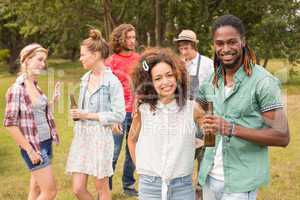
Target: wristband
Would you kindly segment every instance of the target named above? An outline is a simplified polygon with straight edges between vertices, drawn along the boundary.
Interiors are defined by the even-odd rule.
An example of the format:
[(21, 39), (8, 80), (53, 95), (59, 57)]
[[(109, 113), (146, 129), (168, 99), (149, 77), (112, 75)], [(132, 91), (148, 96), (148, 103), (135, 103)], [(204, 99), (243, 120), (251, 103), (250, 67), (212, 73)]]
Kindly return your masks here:
[(230, 123), (229, 133), (228, 137), (231, 137), (235, 135), (235, 124), (234, 123)]

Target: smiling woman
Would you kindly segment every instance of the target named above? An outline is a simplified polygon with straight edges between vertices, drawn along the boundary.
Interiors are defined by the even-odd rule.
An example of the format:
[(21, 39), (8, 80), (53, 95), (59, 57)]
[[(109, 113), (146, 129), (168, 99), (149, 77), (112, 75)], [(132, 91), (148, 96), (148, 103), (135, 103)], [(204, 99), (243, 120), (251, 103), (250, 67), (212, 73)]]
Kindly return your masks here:
[(170, 200), (181, 199), (194, 200), (195, 196), (192, 181), (193, 168), (195, 148), (195, 136), (196, 130), (195, 121), (199, 123), (199, 117), (200, 113), (194, 107), (193, 102), (187, 99), (187, 70), (182, 60), (169, 49), (157, 48), (149, 48), (142, 54), (140, 63), (134, 68), (132, 76), (134, 84), (134, 89), (137, 95), (133, 120), (129, 133), (128, 142), (129, 149), (133, 160), (136, 164), (136, 168), (139, 175), (139, 200), (146, 200), (150, 199), (157, 200)]
[[(38, 86), (37, 82), (37, 78), (45, 68), (48, 51), (39, 44), (30, 44), (22, 49), (20, 54), (21, 68), (21, 74), (13, 85), (9, 89), (6, 96), (6, 108), (4, 120), (4, 125), (8, 130), (13, 138), (20, 147), (21, 155), (31, 173), (30, 190), (28, 199), (54, 199), (56, 195), (56, 186), (51, 166), (52, 154), (52, 142), (58, 142), (58, 136), (56, 130), (55, 125), (47, 97), (45, 95)], [(58, 101), (58, 96), (54, 96), (53, 101), (54, 102)], [(56, 87), (55, 94), (59, 94), (59, 87)]]
[(160, 62), (152, 69), (151, 74), (153, 78), (153, 83), (155, 90), (161, 98), (166, 99), (172, 99), (176, 96), (174, 96), (176, 88), (176, 79), (170, 65), (164, 62)]
[(46, 66), (46, 60), (48, 53), (47, 49), (46, 49), (42, 47), (38, 44), (32, 44), (27, 46), (21, 51), (20, 55), (21, 67), (21, 72), (29, 73), (29, 75), (34, 74), (39, 74)]

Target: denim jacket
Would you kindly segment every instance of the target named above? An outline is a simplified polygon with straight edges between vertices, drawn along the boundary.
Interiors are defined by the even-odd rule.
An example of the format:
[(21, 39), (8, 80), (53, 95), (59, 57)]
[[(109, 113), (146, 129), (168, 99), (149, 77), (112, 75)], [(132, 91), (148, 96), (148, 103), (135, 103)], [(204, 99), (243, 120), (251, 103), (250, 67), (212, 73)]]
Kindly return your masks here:
[[(102, 125), (109, 125), (115, 123), (122, 123), (125, 117), (126, 112), (125, 111), (125, 104), (122, 85), (121, 84), (117, 77), (113, 74), (109, 68), (107, 68), (104, 73), (102, 82), (96, 90), (87, 98), (86, 94), (88, 87), (88, 82), (90, 77), (91, 71), (87, 72), (81, 79), (79, 100), (78, 103), (78, 108), (85, 112), (94, 113), (99, 113), (99, 121), (90, 120), (78, 121), (83, 122), (89, 125), (96, 125), (100, 123)], [(83, 101), (89, 101), (86, 103)], [(84, 107), (85, 104), (88, 107)]]

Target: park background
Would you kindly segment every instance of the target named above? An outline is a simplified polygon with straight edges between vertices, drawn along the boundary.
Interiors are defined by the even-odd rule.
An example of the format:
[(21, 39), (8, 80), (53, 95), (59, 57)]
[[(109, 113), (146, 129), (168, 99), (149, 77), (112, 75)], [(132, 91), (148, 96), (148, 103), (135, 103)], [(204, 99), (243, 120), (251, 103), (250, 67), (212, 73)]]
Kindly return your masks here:
[[(39, 84), (48, 96), (52, 94), (55, 81), (62, 81), (62, 95), (61, 100), (55, 110), (55, 115), (59, 133), (61, 138), (61, 144), (55, 148), (54, 153), (53, 165), (59, 190), (56, 200), (63, 200), (75, 199), (71, 191), (71, 177), (65, 174), (65, 165), (72, 137), (72, 129), (73, 123), (68, 114), (69, 103), (68, 96), (73, 91), (78, 92), (79, 78), (85, 72), (78, 62), (80, 41), (87, 37), (88, 29), (95, 27), (101, 30), (104, 37), (108, 40), (112, 29), (122, 23), (131, 23), (137, 28), (138, 51), (148, 46), (160, 46), (174, 48), (173, 39), (183, 29), (191, 29), (195, 31), (200, 42), (198, 48), (201, 53), (212, 58), (211, 24), (217, 17), (223, 14), (233, 14), (241, 18), (246, 25), (248, 43), (256, 52), (262, 65), (281, 80), (283, 84), (283, 97), (286, 104), (291, 136), (291, 142), (287, 148), (270, 148), (270, 158), (271, 180), (269, 185), (259, 190), (258, 200), (292, 200), (300, 198), (300, 137), (298, 133), (300, 129), (300, 68), (299, 64), (300, 52), (300, 0), (247, 0), (112, 0), (0, 0), (0, 120), (2, 123), (5, 106), (5, 94), (8, 87), (14, 82), (19, 65), (18, 54), (25, 45), (34, 42), (38, 42), (49, 49), (50, 55), (48, 66), (48, 74), (39, 78)], [(0, 200), (21, 200), (26, 199), (29, 185), (29, 174), (19, 155), (19, 149), (1, 124), (0, 133)], [(124, 151), (118, 163), (114, 179), (113, 199), (128, 200), (134, 198), (128, 198), (122, 194), (121, 176)], [(94, 183), (91, 178), (89, 188), (95, 195)]]

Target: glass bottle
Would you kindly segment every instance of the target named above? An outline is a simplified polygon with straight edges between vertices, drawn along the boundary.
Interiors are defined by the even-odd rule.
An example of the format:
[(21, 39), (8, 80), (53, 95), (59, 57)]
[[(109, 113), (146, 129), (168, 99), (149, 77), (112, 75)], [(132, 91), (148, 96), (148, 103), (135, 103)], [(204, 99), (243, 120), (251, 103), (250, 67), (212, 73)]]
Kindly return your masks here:
[[(207, 147), (214, 147), (215, 145), (215, 134), (211, 133), (205, 133), (204, 136), (204, 146)], [(212, 115), (214, 114), (213, 111), (213, 102), (208, 102), (208, 106), (207, 113), (208, 115)]]
[[(70, 98), (71, 106), (70, 105), (71, 109), (77, 109), (78, 107), (75, 99), (74, 94), (70, 94)], [(80, 119), (78, 118), (73, 118), (73, 121), (77, 121)]]

